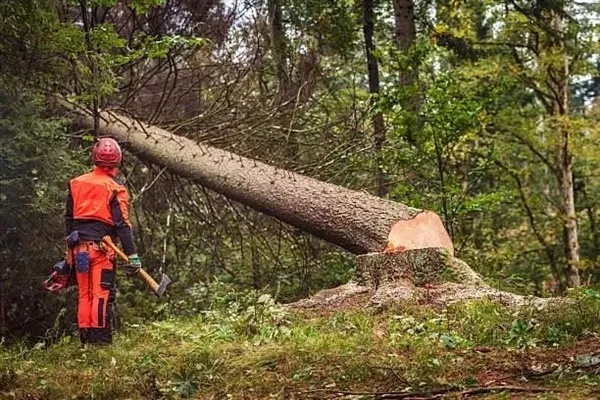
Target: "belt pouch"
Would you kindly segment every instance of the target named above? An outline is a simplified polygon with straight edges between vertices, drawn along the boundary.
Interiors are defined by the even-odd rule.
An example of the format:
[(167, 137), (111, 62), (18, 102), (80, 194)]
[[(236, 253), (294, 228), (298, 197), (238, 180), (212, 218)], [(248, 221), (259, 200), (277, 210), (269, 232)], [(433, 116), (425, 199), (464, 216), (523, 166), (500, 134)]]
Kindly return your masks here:
[(101, 280), (100, 284), (102, 289), (112, 289), (114, 285), (114, 274), (115, 276), (114, 270), (103, 269), (101, 272)]
[(89, 253), (86, 251), (80, 251), (76, 253), (75, 258), (75, 262), (76, 268), (78, 273), (84, 273), (88, 272), (89, 268)]
[(79, 232), (77, 230), (73, 230), (65, 239), (68, 247), (71, 248), (75, 247), (79, 242), (80, 240)]

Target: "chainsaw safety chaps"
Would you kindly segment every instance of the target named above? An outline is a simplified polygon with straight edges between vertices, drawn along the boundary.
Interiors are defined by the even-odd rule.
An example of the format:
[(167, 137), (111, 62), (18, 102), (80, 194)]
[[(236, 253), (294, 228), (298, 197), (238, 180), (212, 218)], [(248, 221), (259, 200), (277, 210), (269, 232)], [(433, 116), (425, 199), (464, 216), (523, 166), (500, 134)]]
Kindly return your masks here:
[(113, 250), (101, 248), (97, 243), (84, 241), (74, 248), (75, 257), (77, 261), (81, 254), (86, 254), (88, 270), (80, 269), (78, 263), (76, 274), (79, 294), (78, 299), (78, 326), (81, 331), (86, 343), (110, 343), (112, 336), (110, 321), (111, 303), (114, 299), (115, 283), (115, 268), (114, 261), (115, 255)]

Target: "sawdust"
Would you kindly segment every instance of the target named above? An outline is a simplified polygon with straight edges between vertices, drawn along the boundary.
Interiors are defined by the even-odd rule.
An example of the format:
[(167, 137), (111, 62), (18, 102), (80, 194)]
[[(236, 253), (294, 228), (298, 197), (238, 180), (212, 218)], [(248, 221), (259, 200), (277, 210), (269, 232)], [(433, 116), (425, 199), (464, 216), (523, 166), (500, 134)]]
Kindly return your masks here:
[(445, 283), (423, 287), (416, 287), (408, 281), (384, 284), (375, 290), (371, 287), (359, 285), (353, 282), (331, 289), (322, 291), (311, 297), (285, 305), (290, 309), (300, 311), (308, 311), (327, 314), (331, 312), (367, 308), (377, 309), (404, 303), (423, 304), (434, 306), (443, 306), (458, 302), (487, 299), (508, 307), (531, 307), (541, 310), (555, 305), (557, 306), (567, 300), (559, 298), (542, 298), (530, 296), (524, 296), (508, 292), (497, 290), (489, 286), (477, 286), (453, 283)]
[(374, 292), (373, 288), (356, 284), (354, 281), (334, 288), (323, 290), (312, 296), (284, 306), (297, 311), (307, 311), (316, 316), (340, 310), (349, 310), (369, 307), (369, 299), (373, 296)]

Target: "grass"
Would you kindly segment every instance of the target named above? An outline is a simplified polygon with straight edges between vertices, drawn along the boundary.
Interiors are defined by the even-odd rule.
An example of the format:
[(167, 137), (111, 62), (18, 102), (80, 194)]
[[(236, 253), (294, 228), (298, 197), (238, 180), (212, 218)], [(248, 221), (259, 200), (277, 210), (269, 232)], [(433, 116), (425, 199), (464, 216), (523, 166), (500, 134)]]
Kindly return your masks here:
[[(367, 310), (337, 313), (312, 319), (285, 312), (267, 296), (257, 296), (223, 306), (197, 317), (172, 319), (140, 326), (133, 325), (116, 334), (114, 344), (109, 347), (81, 348), (76, 339), (67, 336), (52, 344), (4, 346), (0, 353), (0, 399), (274, 399), (339, 398), (340, 392), (417, 391), (454, 387), (459, 391), (488, 384), (499, 385), (504, 383), (522, 386), (542, 386), (549, 389), (568, 389), (568, 393), (518, 394), (518, 398), (553, 398), (585, 399), (595, 397), (600, 387), (600, 337), (600, 300), (589, 294), (578, 292), (571, 295), (575, 302), (551, 312), (525, 308), (518, 311), (505, 309), (487, 301), (453, 305), (440, 310), (411, 304), (374, 314)], [(510, 398), (508, 393), (482, 393), (482, 398)], [(374, 398), (366, 395), (354, 395), (347, 398)]]

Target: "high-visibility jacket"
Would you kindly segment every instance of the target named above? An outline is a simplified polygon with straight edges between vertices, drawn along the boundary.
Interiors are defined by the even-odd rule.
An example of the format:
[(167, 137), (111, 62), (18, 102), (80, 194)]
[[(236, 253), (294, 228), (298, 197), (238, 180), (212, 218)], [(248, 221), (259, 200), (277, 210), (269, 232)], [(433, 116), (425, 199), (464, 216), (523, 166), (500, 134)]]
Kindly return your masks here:
[(82, 240), (100, 241), (104, 236), (109, 235), (114, 238), (118, 237), (122, 244), (124, 252), (128, 255), (137, 253), (134, 242), (129, 216), (129, 198), (126, 188), (120, 184), (111, 176), (101, 168), (95, 167), (92, 172), (76, 177), (70, 181), (66, 207), (65, 222), (67, 235), (77, 229)]

